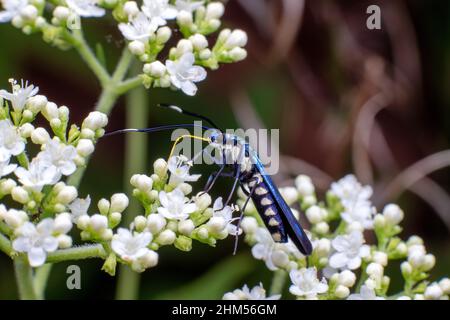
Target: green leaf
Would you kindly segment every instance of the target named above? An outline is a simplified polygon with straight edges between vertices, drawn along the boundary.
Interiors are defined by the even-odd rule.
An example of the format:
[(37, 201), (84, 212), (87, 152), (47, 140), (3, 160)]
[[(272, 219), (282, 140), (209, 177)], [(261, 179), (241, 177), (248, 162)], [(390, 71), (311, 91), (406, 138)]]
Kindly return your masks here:
[(255, 267), (255, 260), (248, 255), (242, 255), (233, 256), (212, 267), (210, 270), (192, 282), (165, 293), (152, 297), (152, 299), (187, 299), (191, 300), (202, 299), (221, 299), (224, 293), (242, 285), (240, 282), (244, 277), (254, 271)]

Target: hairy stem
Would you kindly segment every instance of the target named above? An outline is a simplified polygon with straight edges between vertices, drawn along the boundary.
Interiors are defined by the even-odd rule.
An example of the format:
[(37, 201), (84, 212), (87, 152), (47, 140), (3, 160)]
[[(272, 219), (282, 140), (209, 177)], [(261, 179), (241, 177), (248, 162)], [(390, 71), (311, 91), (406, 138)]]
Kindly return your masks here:
[[(126, 135), (126, 144), (125, 175), (124, 179), (125, 189), (128, 194), (132, 194), (132, 189), (129, 181), (132, 175), (139, 172), (145, 172), (146, 168), (147, 140), (147, 135)], [(148, 97), (145, 89), (141, 87), (130, 92), (126, 98), (126, 127), (131, 128), (141, 128), (146, 126), (148, 117)], [(137, 299), (139, 290), (139, 281), (140, 277), (138, 273), (134, 272), (126, 266), (121, 266), (117, 287), (116, 299)], [(124, 224), (128, 225), (132, 222), (134, 217), (142, 210), (139, 204), (135, 199), (131, 199), (126, 215), (124, 215)]]
[(34, 300), (38, 299), (35, 290), (33, 280), (33, 274), (32, 269), (28, 263), (25, 255), (19, 255), (14, 261), (14, 266), (19, 295), (20, 299), (25, 300)]
[(97, 244), (93, 245), (85, 245), (71, 248), (67, 249), (61, 249), (54, 252), (48, 254), (47, 259), (47, 263), (52, 263), (70, 260), (78, 260), (90, 258), (106, 258), (106, 252), (101, 244)]

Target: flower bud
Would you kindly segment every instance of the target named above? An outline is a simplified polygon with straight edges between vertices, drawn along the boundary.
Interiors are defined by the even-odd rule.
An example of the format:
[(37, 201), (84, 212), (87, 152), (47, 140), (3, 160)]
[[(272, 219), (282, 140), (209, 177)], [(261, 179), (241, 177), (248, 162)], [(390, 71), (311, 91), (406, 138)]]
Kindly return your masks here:
[(408, 246), (419, 245), (423, 245), (423, 243), (424, 243), (422, 238), (416, 235), (414, 235), (408, 238), (407, 243)]
[(55, 200), (59, 203), (64, 204), (66, 204), (65, 205), (70, 203), (77, 198), (78, 195), (77, 190), (74, 186), (65, 186), (57, 195)]
[(212, 201), (211, 198), (211, 196), (207, 193), (200, 192), (202, 193), (199, 197), (199, 193), (195, 198), (195, 203), (200, 212), (204, 210), (210, 206)]
[(15, 229), (16, 228), (20, 227), (24, 222), (28, 221), (28, 216), (26, 212), (22, 210), (9, 209), (7, 212), (3, 211), (3, 219), (8, 226)]
[(158, 78), (162, 77), (166, 72), (166, 68), (164, 64), (163, 65), (160, 61), (156, 61), (149, 64), (145, 64), (143, 69), (144, 73), (148, 74), (153, 77)]
[(38, 14), (38, 11), (36, 7), (32, 5), (26, 5), (20, 12), (21, 16), (24, 20), (33, 21), (37, 18)]
[(426, 270), (427, 271), (432, 269), (435, 265), (436, 260), (434, 255), (430, 254), (426, 254), (424, 258), (423, 265), (424, 270)]
[(206, 227), (204, 226), (202, 226), (198, 228), (197, 233), (198, 237), (202, 239), (207, 239), (209, 237), (209, 233)]
[(35, 128), (31, 135), (31, 139), (33, 143), (37, 144), (41, 144), (41, 145), (46, 143), (50, 140), (50, 136), (47, 131), (43, 128), (41, 127)]
[(94, 111), (89, 113), (88, 117), (85, 118), (83, 122), (82, 127), (83, 128), (92, 129), (90, 130), (95, 131), (106, 126), (108, 122), (108, 118), (105, 114), (98, 111)]
[(152, 250), (150, 250), (140, 259), (142, 264), (142, 265), (145, 269), (148, 268), (156, 266), (158, 263), (158, 257), (159, 259), (158, 253)]
[(34, 130), (34, 126), (30, 123), (26, 123), (21, 126), (20, 126), (19, 130), (20, 134), (23, 138), (27, 138), (31, 137), (31, 133), (32, 134)]
[(139, 56), (143, 55), (145, 52), (145, 45), (143, 42), (136, 40), (131, 42), (130, 42), (128, 46), (129, 49), (132, 54)]
[(279, 190), (282, 196), (288, 205), (292, 205), (292, 204), (296, 203), (299, 197), (299, 194), (296, 188), (292, 187), (284, 187)]
[(48, 102), (45, 107), (41, 110), (42, 113), (46, 118), (49, 121), (54, 118), (58, 118), (59, 114), (58, 113), (58, 108), (56, 104), (52, 102)]
[(54, 220), (54, 231), (58, 233), (65, 234), (69, 232), (72, 228), (72, 224), (71, 217), (69, 213), (65, 212), (57, 215)]
[(305, 175), (299, 175), (295, 180), (295, 184), (300, 196), (304, 197), (306, 196), (313, 195), (315, 191), (314, 184), (313, 186), (311, 178)]
[(0, 181), (0, 194), (5, 195), (9, 194), (11, 193), (13, 188), (17, 185), (15, 181), (11, 179), (8, 179)]
[(272, 254), (272, 260), (275, 266), (280, 267), (278, 268), (283, 268), (288, 265), (289, 261), (289, 258), (285, 251), (279, 250), (274, 250)]
[(337, 298), (342, 299), (343, 299), (349, 296), (350, 292), (349, 288), (347, 286), (339, 285), (336, 288), (335, 293), (334, 293)]
[(179, 233), (184, 234), (182, 235), (190, 236), (190, 235), (195, 228), (195, 226), (192, 220), (188, 219), (187, 220), (181, 221), (178, 224), (178, 229)]
[(166, 229), (159, 234), (156, 240), (156, 242), (157, 242), (162, 245), (168, 245), (173, 244), (176, 238), (176, 234), (172, 230)]
[(60, 21), (64, 21), (67, 20), (70, 15), (70, 11), (67, 7), (61, 6), (57, 6), (54, 10), (52, 15)]
[(107, 200), (103, 198), (99, 200), (98, 205), (99, 210), (102, 215), (107, 215), (109, 213), (110, 209), (110, 202)]
[(162, 216), (158, 214), (150, 214), (147, 218), (147, 223), (149, 231), (154, 235), (160, 232), (166, 225), (166, 219)]
[(185, 53), (194, 51), (193, 50), (193, 46), (191, 42), (189, 40), (185, 39), (182, 39), (178, 42), (177, 47), (177, 52), (179, 56), (181, 56)]
[(179, 189), (183, 192), (184, 195), (187, 195), (191, 193), (192, 191), (192, 186), (190, 184), (186, 183), (182, 182), (184, 183), (180, 183), (177, 187)]
[(112, 194), (111, 200), (110, 211), (115, 212), (122, 212), (127, 208), (129, 204), (129, 200), (127, 196), (123, 193), (117, 193), (113, 195)]
[(58, 236), (57, 235), (58, 247), (63, 249), (71, 247), (73, 242), (71, 237), (65, 234), (62, 234)]
[(164, 178), (167, 173), (167, 168), (168, 164), (167, 163), (164, 159), (160, 158), (161, 159), (157, 159), (154, 163), (153, 166), (155, 174), (157, 174), (161, 179)]
[(108, 221), (106, 217), (103, 215), (98, 214), (94, 214), (94, 215), (90, 217), (90, 224), (93, 230), (98, 231), (106, 229), (108, 225)]
[(30, 200), (28, 192), (22, 187), (19, 187), (17, 186), (13, 188), (11, 192), (11, 195), (14, 201), (18, 202), (22, 204), (25, 204)]
[(368, 266), (367, 265), (366, 271), (368, 275), (372, 276), (377, 279), (381, 278), (383, 275), (384, 268), (380, 264), (371, 262)]
[(385, 218), (387, 223), (391, 225), (396, 225), (400, 223), (403, 220), (404, 214), (403, 212), (398, 205), (394, 204), (390, 204), (386, 205), (383, 211), (383, 215)]
[(134, 218), (134, 225), (135, 229), (139, 232), (141, 232), (146, 228), (147, 224), (147, 220), (144, 216), (140, 215), (139, 215)]
[(179, 12), (177, 16), (177, 21), (180, 26), (188, 26), (192, 24), (193, 22), (193, 18), (192, 13), (191, 13), (187, 11), (183, 10)]
[(410, 277), (408, 276), (412, 274), (413, 268), (410, 263), (405, 261), (406, 262), (401, 263), (401, 271), (403, 275), (405, 278)]
[(237, 29), (233, 31), (232, 31), (225, 43), (225, 48), (228, 49), (232, 49), (235, 47), (244, 47), (247, 43), (248, 38), (246, 33), (241, 30)]
[(330, 254), (331, 246), (331, 242), (329, 239), (323, 238), (319, 240), (318, 240), (315, 248), (314, 249), (315, 252), (320, 256), (328, 256), (329, 252)]
[(83, 128), (80, 133), (80, 137), (83, 139), (94, 139), (95, 137), (95, 132), (92, 130), (87, 128)]
[(229, 51), (229, 55), (230, 57), (233, 61), (238, 62), (244, 60), (247, 56), (247, 52), (245, 49), (238, 47), (236, 47)]
[(444, 293), (445, 294), (449, 294), (450, 292), (450, 279), (448, 278), (443, 278), (443, 279), (439, 281), (439, 285), (441, 289)]
[(256, 219), (253, 217), (244, 217), (241, 223), (241, 227), (244, 231), (247, 234), (251, 234), (255, 233), (258, 228), (258, 224)]
[(90, 218), (89, 216), (85, 214), (86, 215), (79, 216), (76, 221), (77, 227), (82, 230), (83, 230), (87, 229), (89, 224), (90, 224)]
[(35, 114), (39, 112), (46, 106), (48, 102), (47, 98), (43, 95), (35, 95), (37, 96), (30, 97), (27, 102), (27, 108)]
[(386, 220), (384, 216), (380, 214), (376, 214), (374, 218), (374, 227), (377, 229), (382, 229), (384, 228), (386, 224)]
[(83, 157), (86, 157), (91, 154), (95, 150), (94, 145), (92, 141), (88, 139), (80, 139), (78, 142), (76, 149), (78, 154)]
[(129, 17), (133, 17), (137, 15), (139, 12), (140, 11), (136, 2), (134, 1), (128, 1), (124, 3), (123, 8), (124, 13)]
[(157, 42), (162, 44), (165, 43), (170, 39), (172, 32), (170, 28), (166, 26), (162, 27), (160, 27), (157, 31), (156, 36), (156, 40)]
[(212, 217), (208, 222), (207, 224), (210, 232), (216, 234), (221, 232), (226, 226), (226, 222), (224, 218), (222, 217)]
[(317, 224), (323, 220), (324, 218), (324, 214), (323, 216), (322, 210), (319, 206), (313, 205), (306, 210), (305, 214), (309, 221), (313, 224)]
[(430, 300), (437, 300), (441, 298), (443, 294), (443, 292), (439, 285), (435, 283), (434, 283), (429, 286), (426, 289), (424, 293), (424, 295), (425, 299)]
[(208, 42), (205, 36), (201, 34), (196, 34), (189, 37), (190, 42), (191, 40), (192, 45), (195, 50), (199, 51), (208, 47)]
[(319, 234), (325, 234), (329, 231), (329, 227), (328, 223), (324, 222), (321, 222), (319, 223), (315, 226), (316, 230)]
[(377, 251), (373, 253), (373, 260), (374, 262), (379, 264), (383, 266), (387, 266), (388, 262), (388, 257), (386, 253), (379, 251)]
[(221, 18), (224, 13), (224, 5), (220, 2), (211, 2), (213, 3), (209, 3), (206, 8), (206, 12), (205, 19), (208, 20), (213, 19), (217, 19)]
[(355, 284), (356, 280), (356, 276), (355, 275), (352, 271), (348, 270), (345, 270), (341, 272), (338, 277), (339, 277), (338, 282), (342, 285), (347, 287), (351, 287)]

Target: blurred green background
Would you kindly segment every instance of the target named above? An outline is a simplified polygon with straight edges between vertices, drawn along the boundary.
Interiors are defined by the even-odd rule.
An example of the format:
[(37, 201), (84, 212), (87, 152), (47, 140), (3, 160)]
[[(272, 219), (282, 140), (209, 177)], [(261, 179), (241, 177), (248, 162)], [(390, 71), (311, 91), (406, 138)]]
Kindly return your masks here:
[[(416, 233), (425, 239), (427, 248), (437, 256), (437, 266), (432, 273), (434, 278), (450, 274), (450, 227), (449, 168), (434, 172), (410, 190), (402, 189), (390, 200), (381, 192), (402, 170), (431, 154), (449, 148), (450, 122), (450, 1), (370, 1), (230, 0), (227, 5), (223, 25), (246, 30), (249, 36), (249, 56), (245, 62), (224, 66), (217, 71), (209, 73), (195, 97), (189, 98), (178, 92), (160, 89), (148, 90), (150, 114), (147, 125), (178, 123), (187, 120), (155, 107), (157, 103), (164, 102), (182, 105), (191, 110), (210, 116), (226, 128), (253, 127), (280, 128), (280, 149), (283, 156), (282, 170), (276, 179), (280, 186), (288, 185), (297, 174), (304, 173), (313, 176), (321, 195), (331, 182), (353, 171), (361, 181), (374, 185), (374, 199), (380, 211), (387, 201), (397, 201), (405, 211), (403, 238)], [(220, 298), (225, 292), (247, 283), (253, 286), (261, 281), (269, 288), (271, 275), (262, 262), (252, 259), (248, 247), (241, 243), (238, 255), (232, 256), (233, 240), (229, 239), (212, 248), (195, 242), (193, 252), (184, 253), (172, 248), (162, 248), (158, 266), (142, 274), (140, 298)], [(45, 44), (38, 35), (27, 36), (9, 25), (3, 23), (0, 27), (0, 84), (3, 89), (9, 87), (8, 78), (25, 79), (40, 87), (40, 92), (58, 104), (70, 106), (72, 121), (78, 123), (93, 109), (100, 89), (94, 77), (74, 51), (62, 52)], [(80, 195), (90, 194), (94, 204), (100, 198), (122, 191), (129, 178), (124, 176), (124, 137), (115, 137), (100, 141), (81, 186)], [(51, 274), (47, 295), (49, 299), (107, 299), (114, 298), (116, 279), (100, 271), (102, 260), (80, 262), (82, 273), (82, 290), (67, 290), (65, 283), (67, 262), (56, 265)], [(95, 21), (87, 19), (83, 21), (90, 44), (101, 43), (104, 48), (108, 65), (113, 66), (124, 44), (112, 20)], [(0, 259), (0, 299), (17, 297), (11, 262), (2, 255)], [(148, 148), (148, 170), (157, 157), (167, 157), (170, 147), (170, 134), (160, 133), (149, 136)], [(374, 3), (381, 7), (382, 30), (366, 29), (366, 7)], [(380, 93), (391, 96), (388, 104), (373, 117), (367, 116), (367, 100)], [(124, 99), (121, 99), (110, 117), (109, 130), (125, 127)], [(221, 181), (212, 195), (224, 195), (228, 189), (227, 181)], [(367, 123), (372, 123), (368, 144), (362, 147), (359, 138), (369, 130)], [(212, 168), (194, 168), (206, 175), (198, 184), (199, 189)], [(401, 284), (393, 278), (393, 290)], [(399, 277), (398, 265), (391, 266)], [(430, 184), (443, 192), (435, 192)]]

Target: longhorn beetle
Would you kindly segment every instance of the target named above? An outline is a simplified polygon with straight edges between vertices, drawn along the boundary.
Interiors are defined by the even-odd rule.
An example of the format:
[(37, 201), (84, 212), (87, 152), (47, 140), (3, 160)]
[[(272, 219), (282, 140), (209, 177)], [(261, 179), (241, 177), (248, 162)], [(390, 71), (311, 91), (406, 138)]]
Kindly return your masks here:
[[(105, 136), (129, 132), (155, 132), (180, 128), (188, 128), (199, 127), (212, 133), (207, 138), (190, 135), (183, 135), (177, 138), (172, 148), (169, 158), (171, 157), (178, 142), (182, 139), (187, 137), (202, 140), (221, 151), (222, 161), (215, 161), (220, 165), (219, 169), (210, 176), (204, 188), (204, 192), (209, 192), (219, 177), (224, 176), (232, 177), (234, 181), (230, 194), (223, 206), (228, 205), (239, 183), (247, 198), (241, 210), (241, 216), (238, 223), (238, 229), (245, 209), (250, 199), (252, 199), (257, 210), (275, 242), (287, 243), (289, 237), (298, 249), (305, 255), (309, 255), (312, 250), (312, 245), (302, 227), (283, 198), (270, 176), (266, 174), (264, 167), (255, 150), (243, 139), (235, 135), (226, 133), (217, 126), (207, 117), (193, 113), (173, 105), (160, 104), (159, 106), (168, 108), (177, 112), (204, 120), (209, 123), (211, 127), (190, 123), (184, 124), (166, 125), (141, 129), (125, 129), (108, 132)], [(235, 253), (237, 248), (237, 234), (234, 251)], [(225, 168), (229, 168), (231, 172), (224, 172)]]

